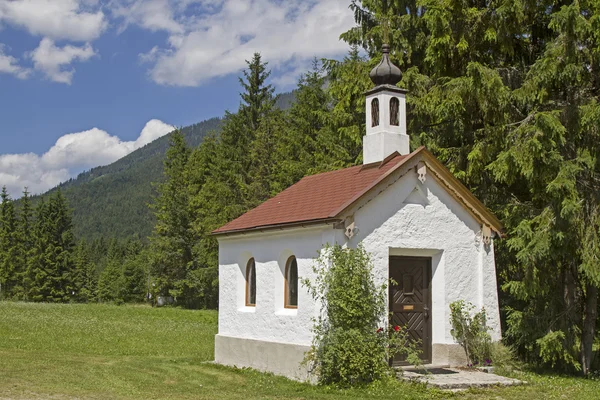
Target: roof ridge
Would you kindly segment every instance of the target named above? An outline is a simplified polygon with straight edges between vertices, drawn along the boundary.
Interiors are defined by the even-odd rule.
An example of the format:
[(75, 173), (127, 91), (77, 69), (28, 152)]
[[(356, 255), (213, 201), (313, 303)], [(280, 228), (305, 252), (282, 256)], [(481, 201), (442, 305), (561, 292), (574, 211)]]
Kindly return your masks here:
[(378, 168), (381, 168), (389, 162), (398, 156), (403, 156), (397, 151), (395, 151), (383, 159), (380, 163)]

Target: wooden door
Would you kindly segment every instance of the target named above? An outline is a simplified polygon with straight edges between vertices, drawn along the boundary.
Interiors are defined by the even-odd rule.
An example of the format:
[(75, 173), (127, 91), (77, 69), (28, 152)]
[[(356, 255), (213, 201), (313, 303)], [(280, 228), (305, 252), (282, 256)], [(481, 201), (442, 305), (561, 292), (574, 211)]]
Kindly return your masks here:
[[(431, 363), (431, 259), (423, 257), (409, 257), (391, 256), (389, 262), (389, 271), (390, 277), (395, 283), (390, 283), (389, 292), (390, 309), (393, 325), (403, 326), (407, 329), (411, 340), (419, 341), (422, 352), (421, 357), (424, 363)], [(408, 363), (398, 354), (391, 362), (395, 365), (402, 365)]]

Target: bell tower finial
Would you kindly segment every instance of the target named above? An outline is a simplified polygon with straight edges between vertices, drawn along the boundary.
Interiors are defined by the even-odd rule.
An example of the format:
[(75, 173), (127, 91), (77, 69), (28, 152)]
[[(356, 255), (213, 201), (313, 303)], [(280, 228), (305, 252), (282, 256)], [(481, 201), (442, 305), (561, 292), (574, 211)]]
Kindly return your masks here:
[(386, 85), (384, 84), (395, 85), (402, 80), (402, 73), (400, 69), (390, 61), (389, 54), (390, 48), (388, 44), (383, 44), (382, 49), (382, 58), (380, 62), (377, 66), (372, 69), (369, 75), (372, 82), (376, 85)]
[[(410, 153), (409, 138), (406, 129), (406, 90), (400, 88), (395, 85), (402, 80), (402, 72), (389, 58), (390, 48), (389, 44), (383, 44), (381, 62), (371, 70), (369, 75), (371, 80), (376, 86), (372, 89), (366, 92), (366, 134), (363, 139), (363, 160), (365, 164), (382, 161), (389, 155), (396, 151), (403, 155)], [(384, 24), (384, 36), (387, 36), (386, 28)]]

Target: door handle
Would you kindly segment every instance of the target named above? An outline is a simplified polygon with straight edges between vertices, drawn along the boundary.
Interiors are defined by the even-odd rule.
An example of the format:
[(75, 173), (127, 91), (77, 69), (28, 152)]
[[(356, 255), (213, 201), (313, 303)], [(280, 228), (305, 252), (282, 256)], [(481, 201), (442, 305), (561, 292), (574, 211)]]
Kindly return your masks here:
[(425, 319), (428, 319), (429, 317), (429, 309), (428, 307), (424, 307), (424, 315)]

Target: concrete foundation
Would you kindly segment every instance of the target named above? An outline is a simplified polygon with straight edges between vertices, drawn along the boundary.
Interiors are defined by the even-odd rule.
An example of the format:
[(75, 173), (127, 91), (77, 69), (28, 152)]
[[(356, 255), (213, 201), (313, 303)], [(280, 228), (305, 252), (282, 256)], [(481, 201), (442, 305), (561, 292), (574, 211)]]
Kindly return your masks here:
[(281, 375), (293, 379), (303, 381), (308, 379), (308, 372), (306, 367), (301, 365), (305, 353), (311, 348), (307, 346), (231, 337), (217, 334), (215, 337), (215, 362), (224, 365), (240, 367), (248, 367), (267, 372), (271, 372), (277, 375)]
[[(226, 366), (248, 367), (301, 381), (310, 380), (306, 366), (301, 365), (305, 354), (310, 348), (309, 346), (282, 343), (232, 337), (216, 334), (215, 339), (215, 362)], [(467, 363), (465, 352), (459, 344), (432, 344), (432, 365), (445, 365), (453, 367), (464, 367)]]
[(465, 352), (463, 348), (458, 344), (439, 344), (434, 343), (432, 346), (432, 365), (446, 365), (454, 367), (463, 367), (467, 365), (467, 360)]

